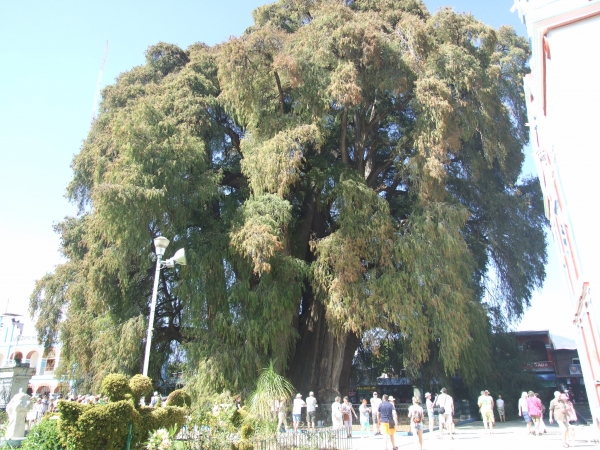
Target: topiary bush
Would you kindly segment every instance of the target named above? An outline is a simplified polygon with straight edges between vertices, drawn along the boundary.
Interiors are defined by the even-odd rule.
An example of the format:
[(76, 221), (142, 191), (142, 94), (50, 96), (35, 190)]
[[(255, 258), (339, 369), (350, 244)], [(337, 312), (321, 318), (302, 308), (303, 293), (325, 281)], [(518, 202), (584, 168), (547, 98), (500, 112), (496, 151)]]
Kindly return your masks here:
[(72, 448), (80, 450), (123, 450), (129, 431), (129, 424), (133, 424), (139, 421), (139, 414), (130, 402), (124, 400), (103, 405), (96, 405), (82, 413), (74, 425), (76, 432), (69, 436), (67, 436), (67, 440)]
[(21, 444), (21, 449), (28, 450), (67, 450), (67, 447), (62, 444), (59, 437), (58, 420), (46, 418), (44, 419), (32, 428), (27, 435), (26, 439)]
[[(142, 407), (136, 408), (131, 400), (132, 393), (136, 394), (147, 392), (149, 378), (140, 376), (128, 380), (124, 375), (114, 374), (106, 377), (102, 383), (102, 392), (110, 398), (111, 402), (105, 405), (84, 405), (74, 402), (60, 401), (58, 407), (60, 417), (58, 431), (60, 443), (66, 448), (80, 450), (122, 450), (127, 439), (130, 423), (132, 427), (132, 449), (147, 440), (152, 431), (162, 428), (174, 430), (178, 433), (186, 420), (186, 409), (173, 406), (162, 408)], [(114, 401), (115, 397), (122, 400)]]
[(176, 429), (175, 435), (180, 431), (186, 420), (186, 410), (179, 407), (168, 406), (160, 408), (144, 407), (139, 408), (140, 417), (139, 434), (142, 441), (146, 440), (153, 431), (163, 428), (170, 430), (174, 428)]
[(132, 394), (128, 378), (122, 374), (109, 374), (103, 379), (101, 387), (101, 393), (107, 396), (111, 402), (115, 402), (127, 399)]
[(166, 406), (191, 407), (191, 398), (189, 394), (182, 389), (178, 389), (170, 393), (166, 401)]
[(57, 406), (60, 419), (58, 426), (58, 432), (60, 437), (61, 443), (64, 447), (68, 447), (69, 438), (76, 438), (80, 433), (76, 425), (79, 418), (84, 412), (92, 407), (92, 405), (85, 405), (75, 402), (60, 400)]
[(133, 376), (129, 382), (129, 386), (135, 402), (137, 404), (140, 398), (144, 397), (151, 393), (153, 387), (151, 378), (143, 375), (138, 374)]

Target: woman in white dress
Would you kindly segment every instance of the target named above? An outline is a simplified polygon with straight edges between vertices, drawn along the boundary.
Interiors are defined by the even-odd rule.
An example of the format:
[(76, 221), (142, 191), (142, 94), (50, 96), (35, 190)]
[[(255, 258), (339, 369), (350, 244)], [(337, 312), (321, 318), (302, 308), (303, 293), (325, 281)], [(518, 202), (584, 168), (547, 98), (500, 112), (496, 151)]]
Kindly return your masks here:
[(343, 415), (340, 402), (341, 398), (338, 396), (332, 404), (332, 426), (333, 430), (335, 430), (343, 428)]

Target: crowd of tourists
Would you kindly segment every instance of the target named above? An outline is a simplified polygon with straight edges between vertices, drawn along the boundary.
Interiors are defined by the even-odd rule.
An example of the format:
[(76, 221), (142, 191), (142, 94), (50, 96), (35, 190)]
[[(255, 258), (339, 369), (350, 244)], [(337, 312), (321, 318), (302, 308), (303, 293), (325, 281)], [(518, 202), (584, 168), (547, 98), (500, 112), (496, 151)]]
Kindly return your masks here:
[[(389, 445), (396, 450), (395, 435), (398, 422), (398, 416), (394, 396), (384, 395), (380, 398), (377, 392), (373, 392), (372, 399), (362, 398), (357, 412), (348, 397), (336, 397), (331, 406), (332, 429), (345, 431), (348, 438), (352, 437), (353, 422), (358, 419), (360, 426), (360, 438), (367, 438), (380, 435), (384, 436), (384, 449)], [(562, 433), (564, 447), (569, 447), (569, 440), (573, 440), (575, 431), (574, 424), (577, 420), (575, 409), (569, 392), (562, 393), (557, 391), (547, 410), (542, 402), (538, 393), (524, 391), (518, 403), (518, 415), (524, 419), (529, 434), (539, 436), (547, 432), (543, 417), (548, 410), (550, 423), (557, 422)], [(437, 438), (442, 440), (446, 434), (453, 441), (455, 411), (453, 398), (448, 394), (446, 388), (442, 388), (438, 395), (433, 395), (429, 392), (425, 393), (425, 404), (423, 408), (419, 397), (413, 397), (407, 414), (410, 428), (419, 449), (423, 449), (423, 438), (424, 418), (427, 414), (429, 431), (433, 437), (436, 421), (439, 428)], [(506, 421), (505, 401), (500, 394), (495, 401), (488, 390), (483, 390), (477, 401), (486, 434), (493, 434), (495, 423), (495, 408), (501, 423)], [(313, 392), (306, 398), (306, 402), (298, 392), (292, 403), (293, 431), (297, 432), (301, 422), (302, 408), (307, 408), (306, 421), (309, 429), (315, 429), (318, 404)], [(287, 403), (284, 398), (274, 403), (278, 421), (277, 430), (284, 428), (287, 433)]]
[[(556, 422), (560, 428), (564, 447), (569, 447), (569, 441), (575, 440), (575, 424), (577, 421), (577, 414), (570, 394), (567, 390), (563, 393), (556, 390), (548, 408), (549, 418), (549, 424)], [(539, 398), (539, 394), (530, 391), (528, 392), (523, 392), (518, 404), (519, 410), (519, 416), (523, 417), (527, 427), (528, 434), (539, 436), (547, 432), (543, 417), (547, 410)]]
[[(348, 438), (352, 438), (353, 420), (358, 420), (360, 424), (360, 438), (367, 438), (380, 435), (384, 437), (384, 449), (390, 444), (392, 449), (396, 450), (395, 435), (398, 422), (398, 415), (394, 397), (385, 394), (380, 398), (377, 392), (373, 392), (372, 399), (363, 398), (357, 412), (347, 396), (343, 398), (337, 396), (331, 406), (331, 413), (332, 429), (337, 430), (343, 430)], [(446, 433), (453, 440), (453, 427), (454, 403), (452, 397), (448, 394), (446, 389), (442, 388), (439, 394), (432, 400), (431, 392), (426, 393), (426, 411), (424, 410), (418, 397), (412, 397), (412, 404), (408, 409), (408, 418), (412, 432), (421, 450), (423, 443), (423, 425), (426, 412), (428, 416), (430, 431), (433, 431), (434, 417), (438, 416), (439, 431), (438, 438), (442, 439)], [(306, 422), (309, 430), (316, 427), (318, 402), (311, 391), (305, 402), (302, 398), (302, 394), (298, 393), (292, 403), (292, 424), (294, 432), (298, 431), (301, 421), (302, 408), (306, 408)], [(277, 431), (283, 430), (288, 431), (287, 417), (288, 407), (286, 398), (282, 398), (274, 402), (274, 411), (278, 417)]]

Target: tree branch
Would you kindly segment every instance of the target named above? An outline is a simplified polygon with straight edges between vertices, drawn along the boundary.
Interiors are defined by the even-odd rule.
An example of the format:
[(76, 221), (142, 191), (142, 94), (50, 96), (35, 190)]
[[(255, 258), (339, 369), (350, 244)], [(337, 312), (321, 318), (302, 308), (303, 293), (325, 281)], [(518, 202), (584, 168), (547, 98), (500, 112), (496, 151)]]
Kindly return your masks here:
[(342, 156), (342, 160), (344, 164), (350, 165), (350, 161), (348, 153), (347, 142), (347, 134), (348, 120), (347, 122), (348, 114), (348, 109), (344, 108), (342, 115), (341, 124), (341, 133), (340, 144)]
[(274, 71), (274, 74), (278, 90), (279, 101), (280, 105), (280, 113), (283, 115), (285, 112), (284, 94), (282, 88), (280, 79), (278, 74), (277, 71)]

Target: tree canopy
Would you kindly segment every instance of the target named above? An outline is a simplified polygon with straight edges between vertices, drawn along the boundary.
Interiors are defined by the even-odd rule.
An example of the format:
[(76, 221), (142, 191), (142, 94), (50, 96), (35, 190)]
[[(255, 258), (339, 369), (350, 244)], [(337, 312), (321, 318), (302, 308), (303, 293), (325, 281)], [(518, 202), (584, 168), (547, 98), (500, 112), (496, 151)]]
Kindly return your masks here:
[(104, 90), (100, 113), (74, 162), (68, 197), (79, 205), (79, 214), (57, 225), (67, 261), (38, 282), (31, 298), (31, 312), (36, 314), (38, 333), (48, 347), (58, 340), (62, 343), (61, 373), (91, 388), (110, 371), (137, 372), (141, 366), (153, 276), (153, 238), (162, 235), (172, 240), (169, 252), (185, 246), (189, 265), (161, 272), (150, 370), (154, 377), (173, 354), (183, 355), (199, 388), (241, 390), (249, 387), (270, 358), (278, 371), (288, 373), (295, 387), (328, 393), (346, 389), (353, 355), (366, 331), (388, 332), (401, 339), (405, 364), (416, 368), (435, 355), (444, 371), (470, 377), (490, 358), (486, 334), (491, 321), (518, 318), (543, 280), (546, 259), (543, 205), (537, 179), (519, 179), (527, 137), (522, 79), (527, 70), (528, 44), (509, 27), (493, 29), (470, 16), (442, 8), (432, 16), (420, 0), (281, 0), (254, 10), (254, 24), (242, 36), (212, 47), (199, 43), (184, 50), (163, 42), (148, 48), (145, 64), (125, 73)]

